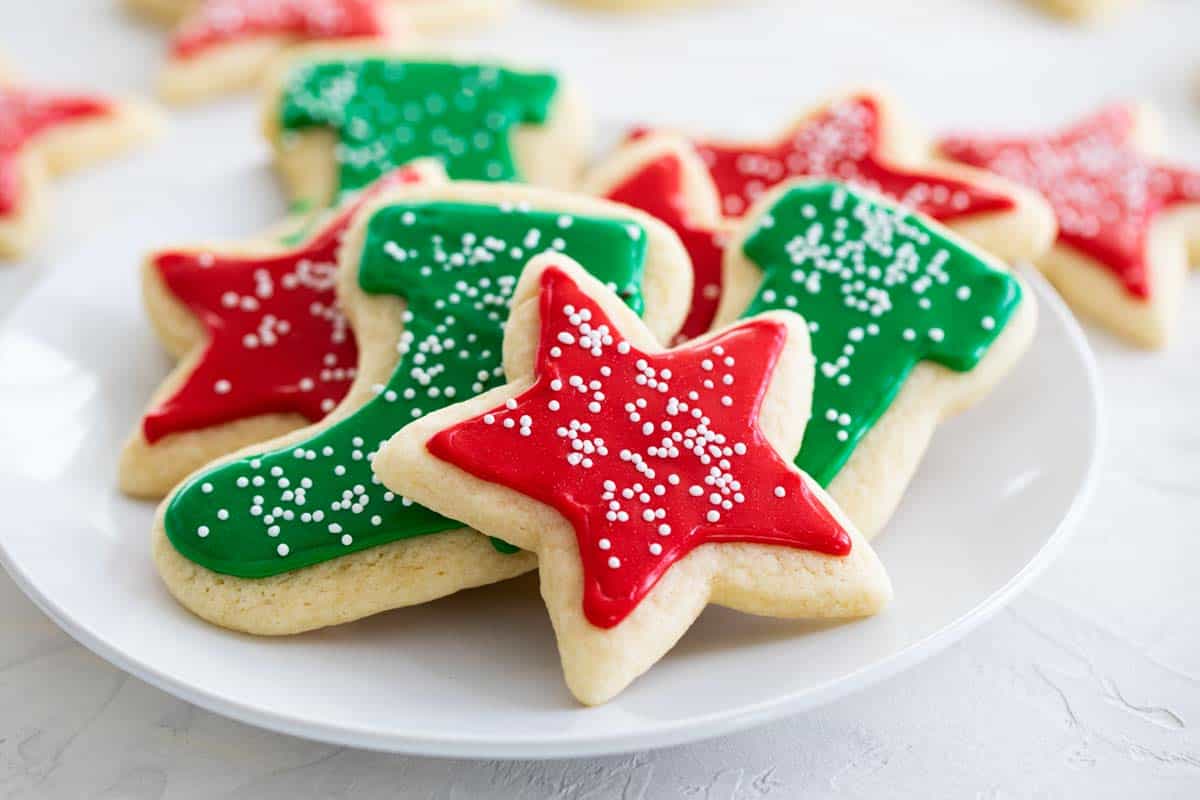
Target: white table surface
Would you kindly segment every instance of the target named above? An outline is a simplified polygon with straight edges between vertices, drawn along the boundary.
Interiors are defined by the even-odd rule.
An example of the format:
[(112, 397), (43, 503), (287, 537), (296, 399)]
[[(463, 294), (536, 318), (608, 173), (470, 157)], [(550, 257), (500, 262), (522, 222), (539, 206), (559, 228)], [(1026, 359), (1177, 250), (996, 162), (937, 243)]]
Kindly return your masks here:
[[(1178, 339), (1166, 354), (1134, 353), (1091, 329), (1106, 389), (1108, 448), (1096, 497), (1062, 556), (1021, 598), (958, 645), (900, 676), (828, 708), (712, 742), (621, 757), (557, 762), (472, 762), (399, 757), (338, 748), (265, 732), (201, 711), (111, 667), (59, 631), (0, 572), (0, 797), (210, 798), (411, 797), (691, 798), (721, 800), (768, 797), (1195, 797), (1200, 795), (1200, 630), (1195, 613), (1200, 567), (1200, 274), (1190, 280)], [(1050, 126), (1109, 98), (1151, 99), (1164, 111), (1177, 160), (1200, 166), (1199, 2), (1157, 0), (1103, 28), (1075, 29), (1046, 21), (1012, 0), (924, 0), (915, 3), (797, 0), (654, 18), (635, 28), (635, 18), (578, 18), (563, 12), (542, 13), (535, 24), (510, 22), (486, 39), (523, 60), (559, 64), (577, 79), (604, 121), (663, 121), (743, 133), (768, 132), (808, 101), (845, 84), (886, 82), (927, 127)], [(62, 227), (28, 262), (0, 268), (0, 318), (57, 258), (86, 245), (87, 235), (123, 213), (133, 213), (143, 192), (161, 182), (209, 177), (266, 158), (248, 99), (174, 114), (169, 135), (151, 151), (58, 183), (53, 202)], [(162, 42), (154, 31), (129, 21), (107, 0), (8, 0), (0, 11), (0, 51), (23, 72), (45, 83), (149, 92)]]

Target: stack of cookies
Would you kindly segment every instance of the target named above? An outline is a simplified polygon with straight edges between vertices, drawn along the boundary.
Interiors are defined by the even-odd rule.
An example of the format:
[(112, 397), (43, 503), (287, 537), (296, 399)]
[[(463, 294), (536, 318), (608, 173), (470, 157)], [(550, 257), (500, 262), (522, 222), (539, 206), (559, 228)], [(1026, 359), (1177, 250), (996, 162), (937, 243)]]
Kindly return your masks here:
[(170, 592), (189, 610), (216, 625), (257, 635), (284, 635), (334, 625), (538, 570), (570, 691), (585, 705), (609, 701), (668, 652), (710, 601), (760, 616), (851, 620), (880, 612), (892, 596), (886, 569), (869, 544), (897, 508), (940, 421), (975, 404), (1005, 377), (1032, 342), (1037, 314), (1033, 292), (1010, 264), (1038, 263), (1073, 305), (1141, 345), (1161, 345), (1175, 315), (1173, 300), (1200, 232), (1200, 175), (1158, 164), (1145, 155), (1146, 116), (1135, 108), (1113, 107), (1061, 134), (1013, 138), (953, 136), (935, 144), (915, 134), (881, 93), (861, 90), (830, 98), (764, 141), (732, 141), (639, 127), (599, 164), (590, 164), (584, 104), (563, 75), (512, 65), (398, 51), (394, 32), (447, 21), (451, 4), (375, 0), (269, 3), (277, 16), (249, 14), (254, 1), (139, 3), (189, 16), (176, 33), (166, 91), (190, 100), (263, 78), (264, 128), (296, 213), (249, 242), (172, 246), (145, 259), (144, 298), (153, 328), (178, 362), (133, 428), (119, 465), (120, 488), (138, 498), (161, 499), (153, 530), (153, 559)]

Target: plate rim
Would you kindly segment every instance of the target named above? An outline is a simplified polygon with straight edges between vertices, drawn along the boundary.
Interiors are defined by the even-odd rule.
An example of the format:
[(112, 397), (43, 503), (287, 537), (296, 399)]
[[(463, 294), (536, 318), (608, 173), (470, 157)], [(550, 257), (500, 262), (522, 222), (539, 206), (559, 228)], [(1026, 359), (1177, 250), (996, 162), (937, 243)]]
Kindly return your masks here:
[[(531, 735), (506, 737), (382, 732), (340, 723), (316, 722), (290, 714), (265, 710), (182, 681), (137, 658), (131, 656), (79, 624), (33, 584), (9, 554), (4, 537), (0, 535), (0, 565), (32, 603), (77, 642), (107, 662), (165, 692), (214, 713), (253, 726), (306, 739), (367, 750), (417, 756), (489, 759), (557, 759), (617, 755), (639, 750), (650, 750), (709, 739), (765, 724), (821, 706), (871, 687), (937, 654), (992, 617), (1036, 578), (1061, 552), (1094, 494), (1107, 445), (1103, 423), (1105, 405), (1096, 357), (1078, 320), (1039, 271), (1025, 266), (1021, 275), (1033, 285), (1044, 315), (1050, 311), (1062, 323), (1068, 342), (1081, 360), (1092, 415), (1090, 456), (1083, 477), (1062, 517), (1034, 555), (1008, 581), (961, 616), (886, 658), (818, 685), (743, 706), (658, 725), (647, 731), (592, 734), (564, 740)], [(36, 300), (41, 280), (0, 323), (0, 333), (16, 327), (13, 320), (26, 305)]]

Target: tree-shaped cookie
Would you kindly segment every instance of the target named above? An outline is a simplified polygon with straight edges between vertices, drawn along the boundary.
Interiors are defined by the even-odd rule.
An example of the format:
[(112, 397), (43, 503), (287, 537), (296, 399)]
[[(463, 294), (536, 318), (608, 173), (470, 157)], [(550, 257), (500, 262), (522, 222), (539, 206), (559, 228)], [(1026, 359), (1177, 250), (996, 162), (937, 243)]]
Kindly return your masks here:
[(398, 188), (360, 210), (345, 239), (338, 272), (338, 297), (359, 342), (358, 374), (342, 404), (316, 425), (230, 456), (191, 476), (161, 507), (155, 534), (155, 559), (168, 588), (192, 611), (223, 626), (259, 633), (288, 633), (345, 621), (519, 574), (534, 566), (529, 554), (502, 555), (488, 540), (380, 485), (371, 471), (377, 449), (396, 430), (426, 414), (502, 383), (502, 334), (518, 275), (530, 256), (543, 251), (589, 254), (596, 277), (614, 286), (660, 337), (670, 338), (683, 320), (690, 286), (685, 253), (667, 228), (651, 218), (602, 201), (525, 187), (456, 182), (445, 186)]
[(568, 686), (583, 703), (598, 704), (612, 698), (669, 650), (709, 602), (771, 616), (845, 618), (873, 614), (891, 595), (888, 580), (872, 549), (816, 484), (790, 463), (802, 437), (813, 376), (804, 320), (790, 312), (770, 312), (666, 351), (616, 296), (565, 255), (543, 254), (522, 273), (505, 339), (505, 385), (425, 417), (393, 436), (375, 462), (384, 485), (538, 554), (542, 590), (556, 633)]
[(1074, 309), (1096, 320), (1133, 343), (1148, 347), (1164, 346), (1178, 314), (1179, 299), (1190, 262), (1200, 261), (1200, 172), (1161, 163), (1152, 155), (1158, 148), (1158, 127), (1148, 109), (1113, 105), (1058, 133), (1017, 138), (958, 136), (944, 139), (939, 146), (944, 156), (990, 170), (1026, 184), (1046, 195), (1058, 219), (1058, 242), (1036, 262)]
[(795, 310), (809, 322), (816, 365), (811, 418), (796, 464), (823, 484), (867, 536), (875, 535), (890, 517), (940, 420), (980, 399), (1008, 372), (1030, 343), (1037, 318), (1033, 295), (997, 260), (986, 255), (935, 222), (909, 212), (879, 196), (840, 184), (803, 182), (784, 185), (763, 197), (749, 215), (747, 227), (730, 243), (726, 264), (726, 285), (717, 323), (774, 309)]
[(19, 256), (29, 249), (38, 233), (45, 227), (47, 183), (50, 177), (83, 167), (118, 154), (156, 135), (161, 126), (157, 114), (143, 104), (91, 94), (63, 93), (23, 87), (8, 80), (0, 68), (0, 257)]
[(163, 342), (181, 361), (158, 390), (122, 452), (118, 478), (123, 492), (157, 499), (193, 471), (216, 458), (257, 442), (274, 438), (325, 417), (347, 393), (356, 374), (357, 352), (354, 335), (336, 300), (337, 251), (356, 211), (373, 197), (402, 184), (445, 180), (434, 162), (417, 162), (387, 175), (316, 224), (298, 245), (281, 245), (273, 235), (234, 246), (175, 248), (150, 254), (143, 269), (143, 295), (153, 325)]
[[(759, 141), (690, 140), (690, 145), (660, 134), (638, 133), (593, 173), (585, 185), (590, 191), (622, 201), (666, 220), (689, 246), (698, 275), (708, 274), (733, 220), (744, 215), (754, 202), (778, 183), (799, 177), (835, 179), (879, 192), (943, 223), (1005, 260), (1026, 260), (1044, 253), (1053, 239), (1053, 218), (1044, 201), (1035, 193), (982, 171), (932, 161), (922, 138), (900, 119), (893, 103), (877, 92), (860, 91), (842, 94), (808, 111), (775, 139)], [(710, 316), (720, 294), (719, 280), (700, 279), (703, 293), (696, 296), (694, 325)], [(698, 168), (707, 169), (709, 180), (701, 180), (695, 173)]]
[(345, 47), (313, 46), (282, 62), (267, 85), (265, 128), (286, 184), (296, 200), (324, 205), (414, 158), (439, 158), (453, 180), (520, 181), (560, 188), (572, 187), (584, 157), (586, 134), (579, 106), (568, 87), (555, 74), (507, 68), (503, 65), (408, 57), (382, 47)]

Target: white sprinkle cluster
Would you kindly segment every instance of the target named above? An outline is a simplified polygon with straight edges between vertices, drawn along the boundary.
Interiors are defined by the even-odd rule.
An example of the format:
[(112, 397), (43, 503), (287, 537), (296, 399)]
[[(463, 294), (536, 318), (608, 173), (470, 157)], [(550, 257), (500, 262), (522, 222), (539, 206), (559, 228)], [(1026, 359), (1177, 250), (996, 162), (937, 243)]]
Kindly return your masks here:
[[(760, 223), (759, 230), (780, 229), (779, 214), (789, 213), (788, 226), (796, 233), (782, 245), (787, 267), (777, 271), (779, 277), (765, 286), (759, 298), (765, 306), (797, 308), (809, 318), (819, 382), (814, 413), (835, 426), (834, 436), (841, 442), (849, 441), (856, 420), (847, 407), (855, 407), (855, 399), (835, 389), (862, 392), (868, 387), (855, 387), (857, 353), (868, 349), (877, 354), (882, 346), (911, 349), (922, 341), (938, 346), (946, 340), (945, 315), (935, 314), (935, 304), (966, 302), (972, 298), (972, 287), (956, 284), (947, 267), (953, 256), (909, 216), (885, 205), (869, 202), (839, 187), (831, 193), (828, 202), (835, 215), (824, 213), (812, 202), (797, 203), (794, 208), (776, 207), (768, 224)], [(896, 324), (900, 313), (911, 319), (929, 319), (918, 326)], [(984, 316), (978, 324), (985, 330), (994, 329), (996, 320)]]
[[(231, 287), (220, 296), (222, 311), (232, 316), (247, 314), (250, 320), (238, 319), (237, 323), (245, 331), (239, 343), (247, 351), (268, 350), (277, 347), (291, 334), (298, 330), (327, 329), (329, 348), (322, 358), (320, 369), (300, 376), (294, 385), (301, 392), (318, 392), (320, 410), (325, 413), (332, 410), (356, 375), (356, 364), (342, 361), (350, 355), (347, 345), (350, 335), (348, 321), (337, 305), (335, 295), (336, 263), (302, 258), (281, 269), (260, 268), (253, 271), (250, 285), (243, 292)], [(307, 307), (308, 319), (292, 319), (280, 315), (282, 306), (271, 301), (296, 291), (307, 292), (312, 298)], [(239, 388), (229, 376), (214, 380), (213, 392), (218, 395), (229, 395)]]

